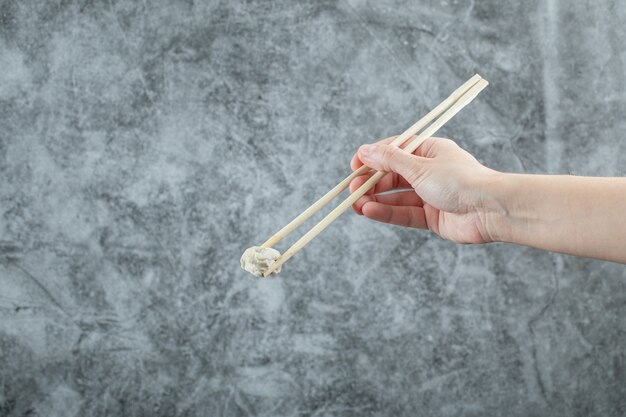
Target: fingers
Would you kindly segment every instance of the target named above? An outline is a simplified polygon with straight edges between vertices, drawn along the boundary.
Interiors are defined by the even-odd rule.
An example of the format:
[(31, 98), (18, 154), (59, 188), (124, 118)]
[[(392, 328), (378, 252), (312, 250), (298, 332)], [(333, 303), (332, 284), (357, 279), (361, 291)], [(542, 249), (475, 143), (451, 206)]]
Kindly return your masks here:
[(428, 229), (424, 210), (422, 207), (408, 206), (392, 206), (377, 202), (372, 201), (367, 203), (362, 207), (363, 213), (367, 218), (381, 222), (407, 227), (411, 227), (423, 229)]
[[(361, 167), (364, 163), (359, 159), (358, 154), (354, 153), (356, 154), (352, 157), (350, 164), (352, 171), (354, 171)], [(377, 144), (388, 144), (395, 140), (397, 136), (392, 136), (378, 141)], [(409, 140), (407, 140), (408, 144)]]
[[(451, 151), (458, 150), (459, 146), (451, 139), (435, 137), (431, 137), (424, 140), (418, 149), (413, 152), (414, 155), (429, 158), (434, 158), (439, 154)], [(352, 157), (350, 165), (353, 171), (361, 167), (363, 163), (359, 156), (358, 152)], [(381, 140), (373, 144), (389, 144), (398, 136), (393, 136)], [(406, 141), (400, 148), (403, 148), (410, 143), (415, 136)]]
[(352, 158), (350, 164), (352, 171), (355, 171), (363, 165), (362, 161), (359, 159), (357, 154), (355, 152), (355, 154)]
[(417, 207), (423, 205), (423, 200), (413, 191), (407, 191), (405, 192), (398, 192), (389, 194), (379, 195), (372, 194), (363, 196), (352, 205), (353, 209), (357, 214), (362, 215), (364, 205), (370, 202), (375, 202), (392, 206), (412, 206)]
[(424, 172), (429, 160), (430, 159), (407, 153), (396, 147), (384, 144), (376, 144), (372, 145), (364, 145), (359, 148), (358, 153), (359, 159), (368, 166), (379, 171), (390, 172), (394, 172), (405, 178), (409, 184), (415, 186)]
[(413, 152), (415, 155), (424, 157), (429, 158), (433, 158), (443, 153), (459, 148), (457, 144), (451, 139), (434, 137), (429, 138), (425, 139), (417, 150)]
[[(357, 214), (362, 215), (361, 208), (366, 201), (380, 201), (381, 196), (373, 196), (376, 194), (392, 190), (412, 188), (408, 182), (398, 174), (394, 173), (389, 173), (384, 177), (362, 197), (353, 204), (352, 207)], [(355, 178), (350, 184), (350, 194), (355, 191), (371, 178), (372, 174), (366, 174)], [(413, 190), (408, 193), (413, 195), (421, 201), (421, 200)], [(397, 195), (402, 193), (393, 193)]]
[(361, 215), (363, 215), (362, 207), (367, 203), (370, 202), (376, 202), (376, 197), (372, 195), (364, 195), (352, 205), (352, 208), (356, 214)]
[[(379, 181), (377, 183), (373, 188), (369, 190), (367, 194), (375, 194), (398, 189), (409, 189), (413, 187), (408, 182), (408, 181), (398, 174), (394, 173), (389, 173)], [(370, 179), (373, 174), (369, 173), (357, 177), (350, 182), (350, 191), (351, 193), (355, 191), (368, 180)]]

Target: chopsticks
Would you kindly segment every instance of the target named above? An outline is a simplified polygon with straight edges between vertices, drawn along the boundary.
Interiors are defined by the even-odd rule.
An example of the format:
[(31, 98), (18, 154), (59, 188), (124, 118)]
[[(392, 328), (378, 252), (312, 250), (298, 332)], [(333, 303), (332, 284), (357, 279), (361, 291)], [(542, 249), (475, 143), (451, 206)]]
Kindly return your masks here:
[[(476, 74), (454, 92), (446, 99), (390, 143), (394, 146), (399, 146), (412, 137), (421, 129), (438, 116), (440, 116), (420, 134), (414, 138), (410, 142), (403, 150), (410, 153), (416, 150), (424, 140), (430, 137), (463, 108), (473, 100), (489, 83), (477, 74)], [(265, 278), (281, 266), (308, 243), (351, 206), (381, 179), (388, 173), (378, 171), (367, 181), (334, 209), (296, 242), (270, 266), (264, 274)], [(265, 242), (262, 247), (270, 247), (274, 245), (327, 204), (344, 190), (353, 179), (368, 172), (370, 168), (362, 166), (343, 180), (326, 194)]]

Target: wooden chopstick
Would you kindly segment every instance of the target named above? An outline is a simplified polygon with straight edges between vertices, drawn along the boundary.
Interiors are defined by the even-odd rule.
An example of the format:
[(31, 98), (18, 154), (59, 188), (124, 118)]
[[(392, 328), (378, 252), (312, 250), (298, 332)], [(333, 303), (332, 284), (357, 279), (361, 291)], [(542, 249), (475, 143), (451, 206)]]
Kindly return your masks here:
[[(300, 225), (321, 209), (341, 193), (350, 183), (355, 178), (368, 172), (370, 168), (363, 166), (353, 172), (313, 204), (267, 240), (260, 246), (267, 247), (271, 247), (283, 239)], [(438, 116), (451, 106), (471, 88), (483, 78), (480, 75), (476, 74), (456, 90), (447, 98), (425, 116), (419, 120), (390, 143), (394, 146), (400, 146), (425, 126), (430, 123)]]
[[(327, 215), (296, 242), (280, 257), (271, 265), (263, 275), (266, 277), (281, 266), (296, 253), (300, 250), (350, 207), (381, 179), (387, 174), (386, 172), (378, 171), (367, 181)], [(412, 153), (422, 144), (424, 140), (430, 137), (434, 134), (447, 122), (463, 108), (471, 102), (482, 90), (488, 86), (488, 82), (481, 78), (446, 111), (420, 134), (413, 139), (402, 151)]]

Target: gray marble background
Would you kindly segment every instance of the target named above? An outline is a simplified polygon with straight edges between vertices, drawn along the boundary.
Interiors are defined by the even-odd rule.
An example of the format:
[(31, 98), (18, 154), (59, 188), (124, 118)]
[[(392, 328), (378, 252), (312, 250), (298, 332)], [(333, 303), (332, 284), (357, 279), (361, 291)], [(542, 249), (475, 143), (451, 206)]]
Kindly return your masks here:
[[(626, 416), (626, 268), (620, 265), (546, 253), (514, 245), (458, 246), (425, 232), (377, 224), (348, 212), (287, 264), (281, 277), (258, 281), (238, 268), (239, 255), (247, 245), (259, 244), (347, 174), (349, 159), (359, 144), (400, 132), (477, 71), (492, 82), (488, 90), (442, 130), (490, 167), (507, 171), (626, 176), (626, 3), (619, 1), (408, 1), (404, 0), (246, 1), (70, 1), (0, 0), (0, 416)], [(280, 243), (282, 251), (298, 237)]]

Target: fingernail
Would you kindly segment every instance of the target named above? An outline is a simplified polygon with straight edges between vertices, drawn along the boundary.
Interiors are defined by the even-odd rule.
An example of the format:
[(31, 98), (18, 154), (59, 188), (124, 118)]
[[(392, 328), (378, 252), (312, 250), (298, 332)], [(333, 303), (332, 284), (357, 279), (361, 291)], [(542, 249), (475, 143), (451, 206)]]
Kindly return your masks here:
[(373, 155), (376, 149), (376, 145), (363, 145), (360, 150), (361, 156), (366, 158), (371, 157), (372, 153)]

